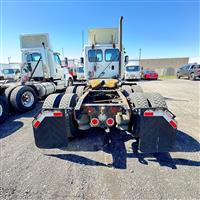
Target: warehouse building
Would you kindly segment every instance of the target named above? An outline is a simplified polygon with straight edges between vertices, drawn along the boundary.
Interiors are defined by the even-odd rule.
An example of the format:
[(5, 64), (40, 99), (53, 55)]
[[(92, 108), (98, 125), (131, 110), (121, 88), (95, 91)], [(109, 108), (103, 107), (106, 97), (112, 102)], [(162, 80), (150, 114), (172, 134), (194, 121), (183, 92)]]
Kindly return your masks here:
[[(188, 64), (189, 60), (189, 57), (183, 57), (181, 58), (165, 58), (147, 59), (141, 59), (139, 63), (140, 63), (140, 66), (143, 66), (144, 69), (151, 69), (156, 71), (160, 75), (175, 75), (178, 68), (183, 65), (186, 64)], [(137, 61), (135, 60), (129, 60), (132, 61)]]

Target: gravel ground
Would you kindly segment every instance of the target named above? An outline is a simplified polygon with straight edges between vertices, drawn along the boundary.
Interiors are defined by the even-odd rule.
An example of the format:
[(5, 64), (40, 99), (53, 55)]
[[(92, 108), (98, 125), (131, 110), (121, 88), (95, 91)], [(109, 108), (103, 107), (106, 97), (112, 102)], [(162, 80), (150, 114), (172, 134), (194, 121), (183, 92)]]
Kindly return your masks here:
[(71, 141), (68, 148), (63, 150), (39, 150), (34, 144), (31, 122), (36, 112), (40, 109), (40, 105), (32, 112), (10, 116), (6, 123), (0, 126), (1, 166), (0, 199), (29, 199), (33, 200), (38, 199), (199, 199), (200, 195), (200, 173), (199, 169), (200, 163), (200, 158), (199, 153), (200, 147), (199, 143), (200, 111), (199, 97), (200, 93), (200, 81), (178, 80), (167, 80), (138, 82), (143, 88), (145, 92), (160, 92), (165, 98), (169, 108), (177, 117), (179, 127), (176, 144), (173, 151), (167, 154), (144, 154), (133, 151), (135, 142), (129, 138), (126, 134), (113, 133), (113, 142), (110, 148), (103, 148), (103, 141), (105, 134), (100, 130), (96, 131), (92, 130), (78, 139)]

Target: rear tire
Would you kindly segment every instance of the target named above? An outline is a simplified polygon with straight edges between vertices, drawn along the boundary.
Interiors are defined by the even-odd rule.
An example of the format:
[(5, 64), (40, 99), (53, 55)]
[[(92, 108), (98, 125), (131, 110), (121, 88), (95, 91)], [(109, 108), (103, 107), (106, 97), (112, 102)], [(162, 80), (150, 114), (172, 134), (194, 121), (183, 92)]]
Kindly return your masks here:
[(189, 77), (190, 80), (195, 80), (195, 78), (194, 73), (191, 73)]
[(177, 79), (180, 79), (181, 77), (179, 73), (177, 73)]
[(17, 111), (24, 112), (29, 111), (35, 108), (37, 101), (37, 97), (35, 92), (31, 87), (27, 86), (18, 86), (11, 92), (10, 99), (11, 104), (13, 108)]
[(13, 110), (12, 109), (12, 106), (10, 102), (10, 98), (12, 91), (18, 86), (11, 86), (9, 87), (5, 90), (4, 94), (8, 102), (9, 106), (9, 111)]
[(151, 106), (152, 107), (167, 108), (167, 106), (166, 101), (165, 101), (163, 96), (158, 93), (145, 93), (146, 97), (149, 102)]
[(76, 89), (76, 86), (68, 86), (66, 89), (65, 93), (67, 94), (74, 93), (75, 93)]
[(48, 96), (45, 100), (42, 107), (43, 109), (47, 109), (58, 108), (62, 97), (64, 95), (62, 94), (52, 94)]
[(133, 107), (138, 108), (147, 108), (149, 107), (147, 99), (145, 95), (143, 94), (145, 93), (131, 93), (128, 98), (130, 103), (131, 103)]
[(0, 96), (0, 124), (2, 124), (6, 119), (8, 115), (9, 110), (9, 106), (7, 101), (6, 98)]
[(79, 126), (77, 124), (74, 117), (73, 112), (67, 110), (70, 108), (74, 108), (76, 105), (78, 96), (76, 95), (78, 94), (64, 94), (61, 100), (59, 105), (59, 109), (65, 109), (66, 113), (66, 122), (67, 130), (67, 134), (69, 138), (73, 138), (73, 137), (77, 136), (79, 131), (77, 127)]
[(79, 98), (83, 95), (85, 87), (86, 86), (78, 86), (76, 89), (76, 93)]

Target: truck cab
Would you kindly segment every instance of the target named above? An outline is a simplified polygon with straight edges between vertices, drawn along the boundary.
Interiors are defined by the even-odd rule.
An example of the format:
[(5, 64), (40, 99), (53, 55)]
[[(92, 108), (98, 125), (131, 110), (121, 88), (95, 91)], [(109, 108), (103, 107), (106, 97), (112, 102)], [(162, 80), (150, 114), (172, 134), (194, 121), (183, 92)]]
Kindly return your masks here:
[(20, 40), (21, 44), (22, 58), (22, 77), (28, 78), (31, 76), (33, 80), (46, 80), (57, 81), (61, 80), (65, 82), (65, 86), (66, 85), (69, 78), (73, 79), (72, 78), (68, 72), (67, 68), (62, 67), (61, 60), (59, 54), (60, 53), (54, 52), (51, 48), (51, 47), (48, 34), (30, 34), (26, 35), (21, 35)]
[[(104, 28), (102, 29), (90, 29), (89, 31), (88, 44), (84, 46), (83, 56), (82, 61), (83, 59), (82, 64), (84, 64), (85, 68), (84, 72), (86, 80), (90, 79), (94, 79), (101, 78), (99, 79), (110, 78), (116, 78), (120, 77), (120, 74), (119, 65), (124, 66), (124, 52), (121, 52), (121, 60), (120, 57), (119, 49), (118, 36), (118, 29), (116, 28)], [(123, 67), (120, 69), (122, 69), (121, 73), (123, 74)]]

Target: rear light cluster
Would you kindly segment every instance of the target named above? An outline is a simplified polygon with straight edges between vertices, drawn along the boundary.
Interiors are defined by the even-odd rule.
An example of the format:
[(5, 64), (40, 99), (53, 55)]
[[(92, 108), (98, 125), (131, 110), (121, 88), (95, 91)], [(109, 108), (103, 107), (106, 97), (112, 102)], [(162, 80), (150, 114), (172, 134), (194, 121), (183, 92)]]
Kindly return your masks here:
[[(90, 106), (86, 108), (87, 113), (91, 114), (97, 112), (97, 111), (94, 107)], [(121, 108), (119, 107), (110, 107), (109, 111), (113, 113), (116, 113), (121, 111)], [(106, 109), (104, 107), (100, 107), (99, 110), (104, 109)]]
[(91, 125), (94, 126), (98, 126), (99, 124), (99, 120), (96, 118), (92, 118), (91, 121)]
[(115, 123), (113, 118), (109, 118), (106, 120), (106, 124), (110, 127), (114, 125), (114, 123)]
[[(100, 123), (99, 119), (95, 118), (92, 118), (90, 122), (91, 126), (96, 127), (100, 124)], [(108, 118), (106, 121), (107, 126), (109, 126), (109, 127), (113, 126), (115, 122), (113, 118)]]
[(95, 108), (92, 107), (88, 107), (87, 110), (88, 113), (90, 114), (95, 112)]
[(120, 107), (111, 107), (110, 110), (112, 113), (116, 113), (122, 110), (121, 109)]

